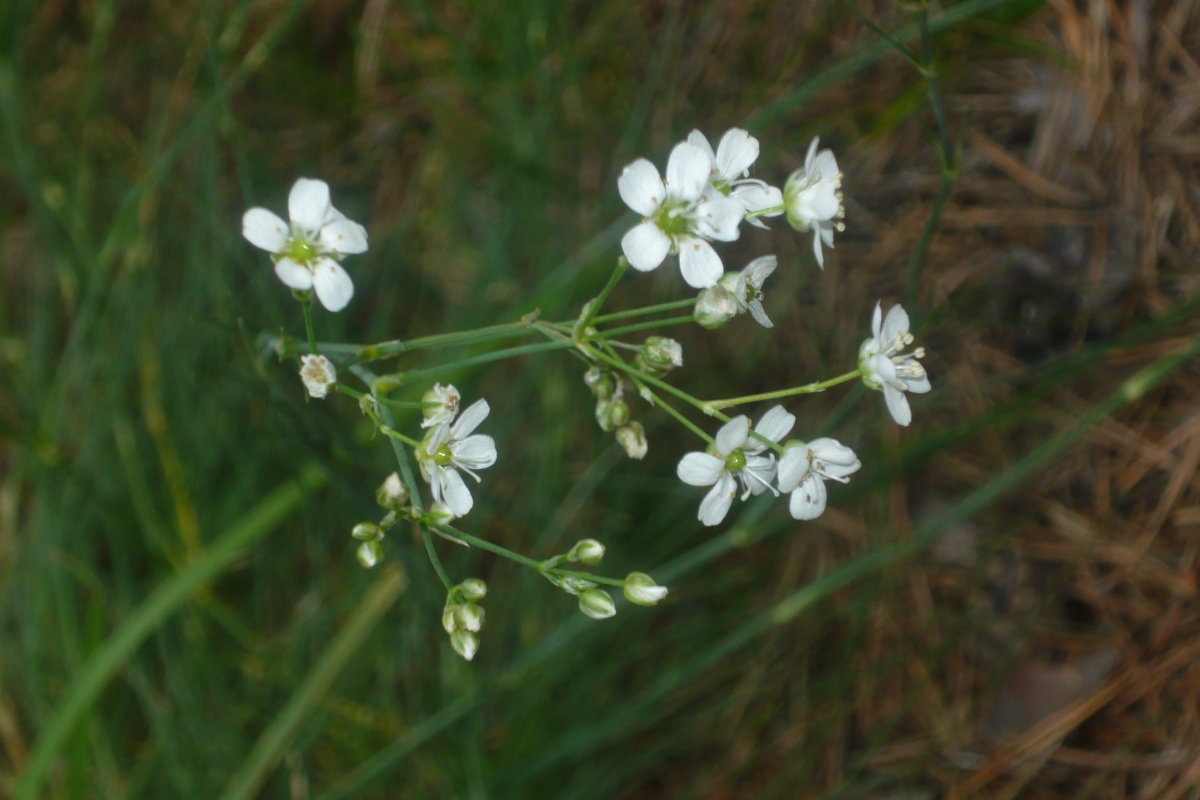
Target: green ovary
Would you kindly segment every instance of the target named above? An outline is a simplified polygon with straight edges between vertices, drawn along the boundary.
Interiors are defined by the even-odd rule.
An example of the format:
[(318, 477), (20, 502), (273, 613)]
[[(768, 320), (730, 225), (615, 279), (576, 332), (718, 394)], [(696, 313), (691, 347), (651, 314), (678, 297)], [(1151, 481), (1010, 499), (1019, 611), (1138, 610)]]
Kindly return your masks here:
[(738, 472), (743, 470), (746, 465), (746, 459), (743, 451), (739, 449), (735, 449), (726, 459), (725, 465), (728, 472)]
[(304, 239), (293, 238), (289, 240), (283, 251), (282, 255), (302, 265), (307, 265), (319, 255), (319, 249), (315, 244)]
[(452, 461), (453, 456), (448, 444), (443, 444), (433, 455), (434, 461), (439, 466), (448, 466)]

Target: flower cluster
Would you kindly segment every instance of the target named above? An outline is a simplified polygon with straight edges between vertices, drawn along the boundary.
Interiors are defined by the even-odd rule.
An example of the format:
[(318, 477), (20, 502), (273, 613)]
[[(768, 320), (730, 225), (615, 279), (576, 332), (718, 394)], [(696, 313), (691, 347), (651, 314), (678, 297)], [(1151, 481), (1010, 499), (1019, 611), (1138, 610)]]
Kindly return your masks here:
[(479, 636), (485, 617), (484, 610), (478, 603), (486, 596), (487, 587), (484, 581), (478, 578), (468, 578), (450, 589), (442, 613), (442, 626), (450, 638), (451, 646), (457, 654), (467, 661), (472, 661), (479, 648)]

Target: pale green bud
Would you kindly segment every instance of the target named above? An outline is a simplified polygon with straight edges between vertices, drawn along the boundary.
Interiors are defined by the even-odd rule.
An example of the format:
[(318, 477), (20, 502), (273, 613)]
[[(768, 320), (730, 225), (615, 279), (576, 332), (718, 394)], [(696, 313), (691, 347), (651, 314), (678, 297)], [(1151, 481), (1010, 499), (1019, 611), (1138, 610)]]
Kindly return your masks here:
[(477, 604), (473, 602), (467, 602), (456, 606), (454, 614), (457, 625), (471, 632), (478, 632), (482, 627), (484, 616), (484, 610)]
[(628, 422), (630, 414), (628, 404), (621, 400), (599, 400), (596, 407), (596, 419), (602, 430), (606, 432), (611, 432)]
[(456, 615), (455, 613), (457, 606), (451, 605), (448, 600), (444, 607), (442, 615), (442, 623), (443, 627), (448, 634), (453, 634), (459, 627), (456, 620)]
[(625, 451), (628, 457), (640, 460), (645, 456), (648, 450), (648, 444), (643, 426), (635, 421), (616, 429), (615, 438)]
[(605, 553), (605, 547), (602, 543), (595, 539), (588, 538), (577, 542), (566, 555), (568, 561), (579, 562), (587, 565), (594, 566), (600, 563)]
[(464, 598), (469, 601), (476, 601), (481, 599), (486, 596), (487, 588), (486, 584), (482, 579), (476, 578), (468, 578), (462, 582), (456, 587)]
[(479, 647), (479, 637), (474, 633), (463, 629), (459, 629), (450, 634), (450, 639), (451, 645), (455, 652), (468, 661), (472, 661)]
[(378, 540), (364, 541), (356, 550), (356, 556), (360, 564), (365, 568), (369, 569), (375, 566), (382, 557), (382, 545)]
[(591, 588), (579, 594), (579, 609), (584, 615), (597, 620), (606, 619), (615, 615), (616, 611), (613, 599), (607, 592), (596, 588)]
[(409, 491), (396, 472), (392, 472), (376, 491), (376, 500), (381, 507), (397, 513), (402, 511), (409, 499)]
[(430, 525), (435, 526), (440, 526), (447, 525), (455, 519), (454, 515), (445, 503), (434, 503), (425, 513), (425, 518)]
[(372, 522), (361, 522), (354, 526), (351, 533), (353, 538), (366, 542), (375, 541), (381, 538), (383, 533), (379, 525)]
[(617, 381), (611, 371), (592, 366), (585, 372), (584, 381), (591, 391), (598, 399), (607, 400), (612, 398), (617, 388)]
[(694, 308), (693, 317), (698, 324), (708, 329), (715, 329), (724, 325), (736, 316), (738, 312), (738, 307), (730, 291), (719, 285), (702, 290), (699, 294)]
[(677, 341), (667, 337), (657, 336), (652, 336), (647, 338), (635, 359), (635, 364), (644, 371), (654, 375), (663, 375), (671, 369), (682, 366), (682, 347)]
[(652, 577), (645, 573), (639, 572), (632, 572), (625, 578), (623, 590), (626, 599), (635, 604), (643, 606), (654, 606), (668, 594), (668, 589), (655, 583)]

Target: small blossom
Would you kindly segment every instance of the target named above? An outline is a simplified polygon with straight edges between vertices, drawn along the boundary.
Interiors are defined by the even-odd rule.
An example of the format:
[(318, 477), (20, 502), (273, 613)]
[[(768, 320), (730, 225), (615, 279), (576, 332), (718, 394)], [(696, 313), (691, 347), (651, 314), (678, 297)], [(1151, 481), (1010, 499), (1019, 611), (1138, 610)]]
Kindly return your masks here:
[[(742, 500), (767, 490), (779, 494), (771, 484), (775, 477), (776, 464), (773, 453), (763, 454), (769, 446), (756, 437), (750, 437), (750, 424), (747, 416), (739, 415), (728, 422), (719, 430), (708, 452), (692, 452), (685, 455), (677, 465), (677, 476), (685, 483), (695, 486), (713, 486), (700, 505), (698, 519), (706, 526), (718, 525), (729, 512), (739, 481), (743, 489)], [(756, 433), (772, 442), (777, 442), (789, 433), (795, 422), (795, 417), (778, 405), (763, 415), (755, 429)]]
[(578, 595), (580, 612), (593, 619), (600, 620), (610, 618), (616, 614), (615, 604), (611, 596), (606, 591), (595, 588), (590, 588), (583, 591)]
[(870, 388), (882, 391), (890, 414), (899, 425), (908, 426), (911, 421), (911, 410), (904, 392), (925, 393), (930, 391), (931, 385), (925, 370), (918, 360), (926, 355), (923, 347), (917, 347), (910, 354), (901, 352), (913, 342), (908, 315), (900, 305), (893, 306), (883, 320), (880, 302), (873, 312), (872, 337), (862, 343), (859, 354), (859, 368), (862, 372), (862, 380)]
[(851, 475), (861, 467), (861, 463), (852, 450), (834, 439), (823, 437), (807, 443), (790, 444), (779, 461), (778, 476), (778, 485), (781, 492), (790, 492), (789, 509), (792, 516), (799, 520), (810, 520), (819, 517), (826, 508), (827, 492), (824, 482), (831, 479), (845, 484)]
[(817, 152), (819, 139), (814, 138), (807, 153), (804, 166), (793, 173), (786, 182), (783, 193), (788, 222), (798, 231), (812, 230), (814, 234), (814, 254), (819, 265), (823, 268), (823, 257), (822, 244), (833, 248), (833, 231), (845, 229), (841, 220), (844, 215), (841, 191), (842, 176), (833, 153), (827, 149)]
[(652, 577), (645, 573), (639, 572), (633, 572), (626, 577), (623, 587), (623, 592), (627, 600), (637, 605), (646, 606), (654, 606), (668, 595), (668, 588), (656, 584)]
[(457, 414), (460, 406), (460, 395), (457, 389), (452, 385), (436, 384), (422, 396), (422, 402), (423, 420), (421, 424), (421, 428), (428, 428), (451, 422)]
[(767, 255), (755, 259), (742, 271), (725, 274), (718, 285), (728, 292), (739, 311), (748, 311), (758, 324), (770, 329), (774, 325), (767, 316), (762, 302), (764, 297), (762, 287), (765, 281), (777, 268), (777, 258), (773, 255)]
[(473, 499), (459, 472), (463, 471), (479, 483), (480, 479), (474, 472), (494, 465), (497, 455), (494, 441), (491, 436), (471, 433), (488, 416), (490, 408), (486, 400), (480, 399), (463, 411), (457, 420), (451, 424), (444, 423), (433, 429), (416, 450), (416, 455), (423, 477), (430, 485), (435, 503), (444, 502), (454, 517), (462, 517), (473, 508)]
[(748, 223), (760, 228), (768, 228), (759, 217), (766, 216), (777, 216), (783, 213), (783, 196), (779, 188), (771, 186), (760, 180), (747, 177), (750, 167), (760, 154), (759, 141), (742, 128), (732, 128), (723, 135), (714, 154), (706, 137), (699, 130), (693, 130), (686, 141), (705, 150), (713, 161), (710, 182), (715, 189), (740, 203), (746, 213), (763, 212), (745, 218)]
[(314, 398), (323, 399), (327, 396), (329, 387), (337, 381), (336, 367), (325, 357), (320, 355), (304, 354), (301, 359), (300, 377), (309, 395)]
[(259, 207), (250, 208), (243, 216), (243, 236), (252, 244), (272, 254), (276, 274), (285, 285), (296, 290), (314, 290), (319, 301), (330, 311), (338, 311), (345, 307), (353, 295), (353, 282), (338, 261), (345, 255), (365, 252), (368, 247), (366, 230), (360, 225), (350, 220), (332, 206), (328, 184), (319, 180), (300, 178), (292, 187), (288, 201), (290, 224), (269, 210)]
[(678, 252), (681, 272), (686, 282), (697, 289), (715, 285), (723, 272), (722, 261), (710, 244), (710, 240), (731, 241), (738, 238), (740, 223), (745, 213), (742, 204), (712, 189), (709, 179), (713, 164), (713, 155), (688, 141), (676, 145), (669, 156), (665, 181), (652, 163), (645, 159), (638, 159), (625, 167), (618, 181), (619, 194), (632, 210), (643, 216), (643, 221), (629, 230), (622, 239), (622, 249), (631, 266), (641, 271), (655, 270), (671, 252)]
[(638, 421), (633, 421), (617, 429), (615, 435), (617, 441), (625, 451), (629, 458), (639, 460), (645, 457), (648, 451), (648, 444), (643, 426)]

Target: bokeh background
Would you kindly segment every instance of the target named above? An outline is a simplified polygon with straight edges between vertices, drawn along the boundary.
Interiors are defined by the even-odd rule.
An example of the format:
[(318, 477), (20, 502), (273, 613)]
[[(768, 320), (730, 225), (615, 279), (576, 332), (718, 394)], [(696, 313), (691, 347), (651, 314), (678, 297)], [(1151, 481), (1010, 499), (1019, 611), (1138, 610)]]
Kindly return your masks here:
[[(296, 0), (6, 0), (0, 25), (0, 796), (71, 798), (974, 798), (1192, 798), (1200, 791), (1200, 485), (1197, 247), (1200, 243), (1200, 5), (1192, 0), (972, 0), (934, 4), (706, 0), (649, 2)], [(763, 141), (757, 176), (781, 183), (816, 135), (845, 171), (846, 230), (818, 272), (808, 238), (778, 223), (722, 250), (732, 267), (771, 250), (781, 261), (768, 286), (769, 333), (743, 317), (718, 332), (686, 328), (680, 385), (701, 396), (726, 396), (825, 378), (851, 368), (877, 299), (911, 308), (935, 391), (913, 399), (914, 425), (897, 429), (877, 395), (855, 386), (788, 403), (805, 435), (833, 434), (856, 449), (865, 466), (819, 521), (797, 524), (778, 501), (743, 504), (715, 531), (694, 521), (701, 492), (677, 482), (673, 466), (696, 440), (642, 405), (651, 453), (631, 463), (595, 425), (579, 362), (559, 352), (446, 375), (469, 398), (487, 396), (500, 455), (464, 524), (476, 534), (543, 558), (588, 535), (607, 543), (606, 573), (645, 569), (672, 588), (668, 602), (596, 623), (534, 572), (484, 553), (440, 546), (451, 575), (488, 580), (483, 647), (471, 665), (454, 655), (439, 624), (443, 593), (413, 532), (395, 528), (374, 571), (356, 564), (350, 526), (378, 515), (372, 493), (395, 462), (348, 398), (306, 402), (291, 361), (280, 363), (263, 337), (304, 331), (298, 307), (238, 229), (249, 205), (281, 209), (296, 176), (328, 180), (338, 207), (370, 229), (371, 252), (346, 260), (358, 293), (344, 314), (317, 313), (320, 339), (367, 343), (516, 320), (536, 308), (548, 319), (570, 319), (606, 279), (631, 216), (615, 193), (619, 169), (638, 155), (658, 161), (694, 127), (715, 138), (737, 125)], [(684, 297), (676, 269), (623, 280), (609, 309)], [(418, 370), (474, 351), (413, 353), (388, 368)]]

